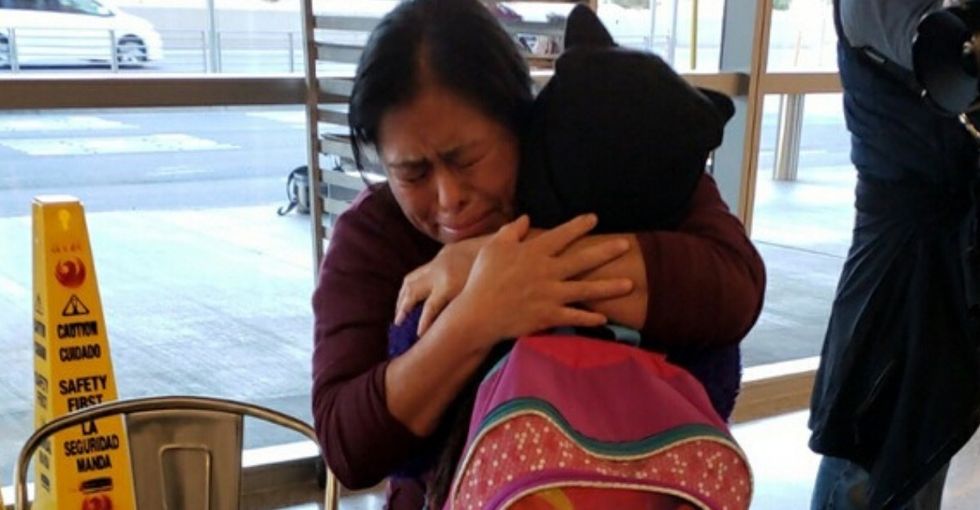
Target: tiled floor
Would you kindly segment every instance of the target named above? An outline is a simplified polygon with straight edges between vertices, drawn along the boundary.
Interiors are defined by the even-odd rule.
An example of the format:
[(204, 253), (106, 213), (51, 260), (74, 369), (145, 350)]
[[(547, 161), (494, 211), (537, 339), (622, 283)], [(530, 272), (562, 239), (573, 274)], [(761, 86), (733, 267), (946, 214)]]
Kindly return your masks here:
[(808, 432), (806, 425), (807, 412), (798, 412), (782, 416), (755, 421), (734, 427), (733, 433), (746, 453), (752, 466), (755, 484), (752, 510), (802, 510), (808, 508), (814, 477), (820, 459), (806, 447)]
[[(809, 434), (805, 423), (809, 413), (803, 411), (735, 426), (733, 433), (748, 456), (753, 469), (755, 480), (755, 492), (751, 510), (804, 510), (809, 508), (809, 501), (820, 457), (809, 450), (806, 445)], [(980, 451), (980, 435), (976, 435), (954, 459), (951, 465), (943, 498), (942, 510), (975, 510), (980, 507)]]

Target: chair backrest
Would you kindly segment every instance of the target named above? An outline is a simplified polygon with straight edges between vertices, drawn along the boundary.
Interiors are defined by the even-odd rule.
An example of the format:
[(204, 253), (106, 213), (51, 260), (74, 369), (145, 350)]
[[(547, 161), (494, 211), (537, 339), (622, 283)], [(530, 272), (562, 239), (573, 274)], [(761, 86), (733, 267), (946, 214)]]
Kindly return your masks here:
[[(239, 508), (242, 469), (243, 417), (250, 416), (300, 433), (317, 442), (315, 431), (306, 423), (291, 416), (254, 404), (210, 397), (165, 396), (116, 401), (91, 407), (62, 416), (42, 426), (26, 441), (19, 454), (15, 468), (15, 509), (27, 510), (27, 470), (36, 449), (54, 434), (99, 418), (120, 415), (124, 417), (129, 443), (136, 502), (139, 510), (172, 508), (192, 508), (222, 510)], [(328, 471), (324, 509), (337, 510), (338, 485)]]

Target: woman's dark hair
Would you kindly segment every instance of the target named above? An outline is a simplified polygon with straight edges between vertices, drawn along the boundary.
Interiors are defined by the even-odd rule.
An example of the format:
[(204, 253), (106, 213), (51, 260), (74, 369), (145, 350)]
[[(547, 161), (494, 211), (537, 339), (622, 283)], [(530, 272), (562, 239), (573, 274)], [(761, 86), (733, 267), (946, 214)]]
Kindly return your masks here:
[(359, 63), (350, 98), (349, 117), (352, 144), (356, 165), (362, 169), (362, 150), (365, 145), (377, 146), (381, 117), (392, 109), (407, 104), (419, 94), (424, 77), (430, 77), (438, 84), (456, 93), (486, 115), (503, 125), (516, 135), (520, 132), (533, 99), (528, 68), (515, 43), (487, 8), (477, 0), (409, 0), (400, 4), (383, 18), (371, 34)]
[[(363, 169), (363, 146), (378, 146), (380, 121), (386, 113), (415, 99), (428, 80), (457, 94), (485, 115), (499, 123), (516, 136), (523, 130), (533, 101), (530, 72), (515, 43), (486, 6), (476, 0), (406, 0), (384, 17), (370, 36), (359, 63), (350, 98), (348, 118), (355, 161), (359, 169)], [(435, 435), (435, 463), (427, 489), (430, 508), (440, 508), (447, 497), (457, 463), (464, 447), (478, 383), (492, 364), (477, 371), (447, 410)]]

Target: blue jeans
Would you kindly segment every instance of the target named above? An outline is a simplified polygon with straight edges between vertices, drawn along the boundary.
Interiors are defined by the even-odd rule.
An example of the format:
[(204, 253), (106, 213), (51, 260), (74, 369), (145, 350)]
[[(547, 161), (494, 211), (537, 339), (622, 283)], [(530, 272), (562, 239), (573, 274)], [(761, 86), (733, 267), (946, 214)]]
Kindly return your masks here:
[[(864, 469), (847, 460), (825, 456), (820, 464), (811, 501), (811, 510), (868, 510), (866, 494), (869, 475)], [(948, 469), (947, 463), (901, 510), (939, 510), (944, 484)]]

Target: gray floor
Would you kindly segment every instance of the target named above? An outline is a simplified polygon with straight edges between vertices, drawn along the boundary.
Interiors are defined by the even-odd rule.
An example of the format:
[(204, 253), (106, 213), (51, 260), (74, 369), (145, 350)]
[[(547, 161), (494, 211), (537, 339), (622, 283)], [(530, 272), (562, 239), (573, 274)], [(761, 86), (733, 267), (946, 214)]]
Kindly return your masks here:
[[(808, 430), (806, 426), (807, 412), (798, 412), (735, 426), (733, 433), (745, 451), (752, 467), (755, 483), (752, 510), (801, 510), (808, 509), (814, 479), (820, 459), (807, 448)], [(942, 505), (942, 510), (977, 510), (980, 499), (980, 474), (976, 469), (980, 462), (980, 435), (976, 435), (953, 460), (947, 480)]]
[(796, 182), (773, 181), (769, 175), (759, 175), (756, 188), (756, 205), (753, 218), (752, 237), (766, 264), (768, 280), (763, 314), (743, 344), (743, 351), (748, 364), (754, 365), (818, 355), (838, 278), (849, 245), (853, 218), (853, 190), (855, 176), (851, 166), (811, 166), (801, 171)]

